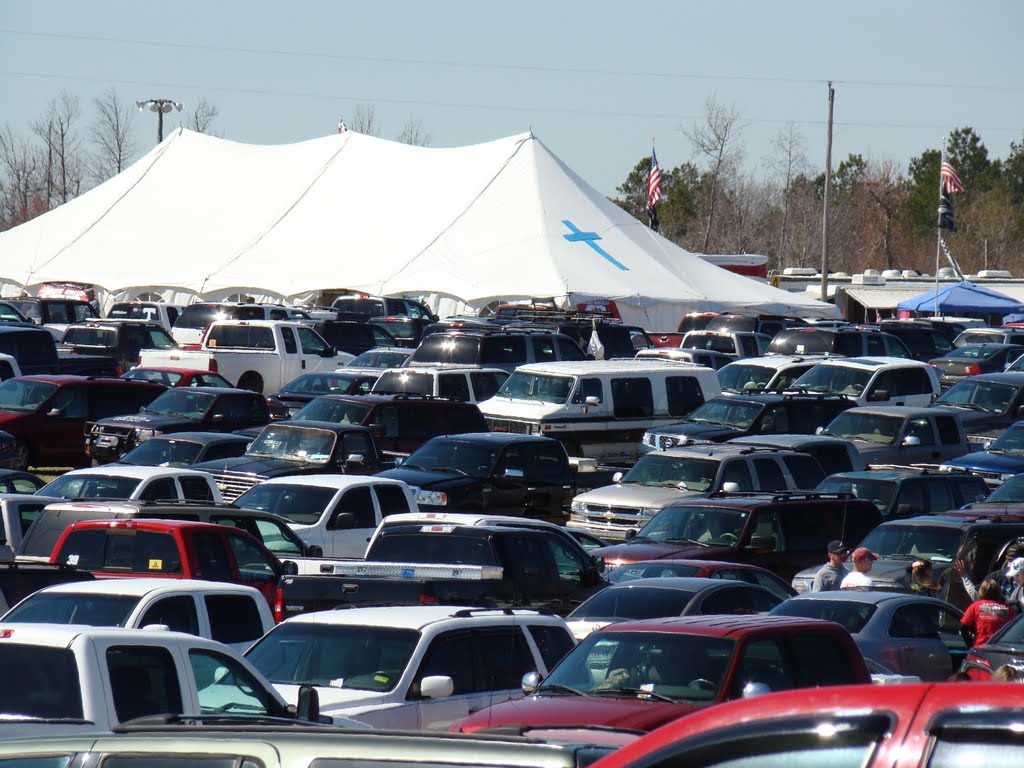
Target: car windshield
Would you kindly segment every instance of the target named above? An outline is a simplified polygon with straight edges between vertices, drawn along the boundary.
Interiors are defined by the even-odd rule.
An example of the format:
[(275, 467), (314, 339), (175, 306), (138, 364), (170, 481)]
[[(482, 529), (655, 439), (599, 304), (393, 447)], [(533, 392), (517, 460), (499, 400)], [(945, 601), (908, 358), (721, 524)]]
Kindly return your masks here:
[(58, 389), (57, 385), (47, 382), (18, 379), (9, 379), (0, 383), (0, 411), (4, 411), (28, 413), (35, 411)]
[(384, 369), (402, 366), (410, 356), (410, 351), (390, 351), (370, 350), (357, 356), (346, 364), (347, 367)]
[(722, 397), (713, 399), (705, 403), (692, 412), (687, 418), (687, 422), (709, 423), (745, 429), (752, 424), (764, 407), (763, 403), (746, 401), (733, 397), (728, 398)]
[(819, 364), (812, 368), (801, 376), (793, 383), (792, 388), (814, 392), (841, 394), (855, 397), (861, 394), (868, 383), (872, 375), (871, 371), (839, 365)]
[(330, 397), (318, 397), (301, 408), (291, 417), (291, 421), (317, 421), (342, 424), (363, 424), (372, 407), (366, 404), (347, 400), (341, 400)]
[(650, 453), (641, 458), (622, 479), (622, 483), (659, 486), (683, 487), (688, 490), (707, 491), (712, 490), (721, 462), (708, 459), (670, 456), (658, 453)]
[(1018, 454), (1024, 454), (1024, 424), (1010, 426), (996, 441), (989, 446), (988, 450), (992, 452)]
[(202, 450), (202, 444), (168, 437), (159, 437), (145, 441), (121, 457), (120, 463), (138, 466), (187, 467), (196, 461)]
[(776, 372), (774, 368), (743, 363), (731, 363), (718, 370), (717, 375), (722, 389), (730, 391), (757, 391), (764, 390)]
[(310, 685), (334, 688), (379, 691), (392, 691), (398, 683), (419, 641), (420, 633), (414, 629), (290, 621), (280, 625), (261, 640), (246, 653), (246, 659), (275, 685)]
[(626, 619), (640, 620), (681, 615), (696, 595), (698, 591), (658, 587), (639, 587), (627, 586), (620, 588), (610, 588), (602, 590), (574, 610), (567, 616), (567, 620), (583, 620), (596, 621)]
[(63, 343), (76, 346), (107, 347), (117, 347), (115, 328), (103, 328), (86, 326), (82, 327), (70, 326), (66, 331), (63, 338)]
[(770, 614), (828, 620), (842, 625), (852, 634), (862, 631), (877, 609), (877, 605), (863, 602), (848, 600), (802, 599), (794, 598), (783, 602), (771, 610)]
[(736, 354), (736, 349), (735, 342), (731, 336), (700, 332), (692, 332), (685, 335), (680, 345), (681, 347), (704, 350), (711, 350), (729, 354)]
[(0, 712), (5, 722), (22, 718), (83, 720), (83, 705), (80, 678), (74, 652), (70, 649), (5, 641), (0, 650), (0, 666), (4, 671), (4, 685), (0, 687)]
[(32, 595), (14, 608), (2, 618), (5, 623), (73, 624), (93, 626), (124, 627), (132, 611), (141, 599), (137, 596), (109, 595), (41, 591)]
[(848, 410), (838, 416), (823, 430), (822, 434), (853, 440), (857, 440), (888, 445), (895, 441), (904, 422), (903, 417), (874, 413), (870, 413)]
[(496, 396), (510, 399), (538, 401), (555, 404), (562, 404), (567, 402), (574, 383), (574, 378), (565, 376), (558, 376), (513, 372), (511, 376), (500, 386)]
[(866, 499), (874, 503), (883, 514), (887, 512), (898, 487), (896, 481), (873, 478), (867, 478), (832, 476), (824, 479), (817, 487), (817, 491), (825, 493), (848, 493), (859, 499)]
[(654, 561), (648, 562), (644, 562), (621, 565), (605, 573), (606, 580), (613, 584), (620, 583), (646, 578), (675, 577), (687, 577), (696, 576), (701, 569), (697, 566)]
[(680, 505), (667, 507), (652, 518), (641, 530), (636, 539), (659, 542), (676, 543), (692, 542), (702, 544), (734, 547), (743, 531), (748, 517), (748, 511), (740, 508)]
[(972, 378), (968, 378), (958, 382), (934, 401), (933, 405), (946, 405), (984, 411), (995, 414), (1001, 414), (1005, 412), (1018, 390), (1014, 386), (990, 381), (978, 381)]
[(407, 371), (384, 372), (373, 387), (373, 392), (388, 394), (414, 394), (433, 395), (434, 377), (431, 373)]
[(337, 437), (336, 433), (328, 430), (281, 424), (267, 426), (250, 445), (246, 452), (246, 456), (256, 456), (315, 464), (327, 464), (332, 456)]
[(478, 478), (489, 478), (502, 449), (501, 445), (488, 442), (474, 442), (442, 437), (432, 439), (410, 455), (401, 466), (405, 468), (444, 472)]
[(233, 503), (238, 507), (273, 513), (299, 525), (311, 525), (316, 523), (327, 509), (338, 490), (333, 488), (324, 488), (301, 485), (289, 485), (273, 483), (263, 483), (255, 486), (237, 498)]
[(996, 502), (1009, 503), (1024, 502), (1024, 474), (1020, 474), (1012, 477), (1005, 481), (994, 490), (983, 500), (986, 502)]
[(203, 392), (198, 392), (193, 389), (180, 387), (169, 390), (160, 395), (143, 409), (145, 413), (191, 420), (202, 420), (217, 399), (215, 394)]
[(352, 375), (324, 373), (313, 373), (300, 376), (284, 386), (278, 394), (347, 394), (360, 389), (360, 385), (368, 379), (367, 375), (361, 374)]
[(735, 642), (729, 639), (677, 632), (618, 632), (606, 630), (589, 635), (565, 657), (542, 683), (540, 692), (553, 694), (578, 692), (585, 695), (642, 697), (651, 693), (681, 701), (714, 701), (723, 684), (735, 647)]
[(141, 482), (141, 479), (97, 474), (79, 474), (69, 473), (53, 480), (39, 491), (38, 495), (68, 499), (85, 498), (100, 498), (123, 499), (129, 498)]
[(961, 539), (961, 531), (954, 527), (919, 525), (905, 525), (884, 523), (865, 537), (859, 546), (864, 547), (884, 558), (899, 559), (920, 559), (946, 563), (951, 562), (960, 545)]

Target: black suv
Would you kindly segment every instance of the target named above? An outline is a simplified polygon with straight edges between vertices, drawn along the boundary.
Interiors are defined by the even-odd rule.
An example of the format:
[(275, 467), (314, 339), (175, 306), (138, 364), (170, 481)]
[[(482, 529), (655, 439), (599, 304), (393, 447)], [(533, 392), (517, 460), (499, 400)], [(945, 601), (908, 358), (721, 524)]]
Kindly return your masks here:
[(433, 333), (424, 338), (409, 360), (407, 365), (452, 365), (500, 368), (511, 372), (518, 366), (530, 363), (562, 361), (577, 361), (587, 359), (583, 349), (568, 335), (546, 331), (513, 331), (500, 329), (493, 332), (469, 331), (452, 331)]
[(892, 467), (833, 474), (818, 485), (817, 490), (828, 493), (850, 493), (859, 498), (873, 501), (886, 519), (914, 517), (923, 514), (943, 513), (985, 499), (988, 494), (988, 487), (982, 478), (965, 472), (950, 472), (911, 467)]
[(396, 345), (394, 337), (385, 329), (374, 324), (351, 320), (325, 320), (315, 324), (314, 328), (328, 344), (340, 350), (353, 355), (357, 355), (377, 347), (390, 347)]
[(115, 461), (141, 443), (156, 436), (170, 433), (199, 431), (216, 432), (228, 432), (267, 424), (270, 419), (266, 399), (259, 394), (245, 390), (214, 387), (180, 387), (167, 390), (136, 414), (106, 418), (86, 425), (86, 442), (88, 451), (95, 461), (102, 463)]
[(762, 333), (772, 337), (784, 329), (796, 326), (803, 327), (807, 325), (805, 321), (795, 318), (782, 316), (758, 315), (721, 314), (710, 318), (703, 330), (712, 331), (753, 332)]
[(724, 394), (707, 401), (696, 409), (681, 423), (650, 429), (643, 437), (642, 446), (648, 450), (662, 450), (693, 442), (721, 442), (741, 436), (767, 434), (814, 434), (817, 428), (827, 425), (840, 413), (856, 405), (854, 401), (842, 395), (829, 395), (769, 393), (750, 394)]
[(126, 370), (136, 365), (141, 349), (169, 349), (176, 348), (177, 344), (169, 334), (159, 324), (142, 321), (126, 320), (122, 321), (98, 320), (69, 325), (65, 332), (62, 341), (63, 346), (77, 353), (110, 355)]
[(376, 317), (392, 315), (401, 315), (427, 319), (436, 322), (438, 318), (425, 304), (410, 299), (357, 294), (340, 296), (333, 301), (331, 308), (336, 311), (359, 314), (368, 317)]
[(950, 339), (945, 334), (933, 327), (931, 323), (915, 321), (888, 320), (880, 323), (881, 330), (900, 339), (907, 348), (912, 358), (924, 362), (928, 362), (947, 353), (953, 349), (953, 345)]
[(820, 328), (811, 326), (785, 329), (775, 335), (768, 347), (768, 354), (804, 355), (813, 354), (833, 354), (847, 357), (880, 356), (910, 358), (911, 354), (901, 340), (895, 336), (877, 329), (861, 328)]

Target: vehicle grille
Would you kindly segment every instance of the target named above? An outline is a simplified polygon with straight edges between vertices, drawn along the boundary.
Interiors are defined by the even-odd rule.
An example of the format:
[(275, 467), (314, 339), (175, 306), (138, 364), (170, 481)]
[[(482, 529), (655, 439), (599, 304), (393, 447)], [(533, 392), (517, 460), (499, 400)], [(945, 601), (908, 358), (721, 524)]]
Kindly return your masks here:
[(129, 426), (122, 426), (107, 424), (95, 424), (92, 434), (114, 435), (123, 438), (128, 438), (132, 433), (135, 427)]
[(657, 442), (657, 447), (661, 450), (667, 450), (675, 447), (682, 443), (682, 438), (666, 435), (656, 435), (655, 438)]
[(603, 526), (613, 525), (629, 528), (640, 527), (651, 519), (640, 514), (640, 508), (632, 507), (587, 504), (584, 515), (587, 522)]
[(246, 491), (268, 479), (267, 477), (253, 473), (219, 472), (221, 473), (212, 473), (218, 488), (225, 502), (231, 503)]
[(534, 434), (539, 433), (539, 427), (526, 422), (487, 417), (486, 420), (490, 432), (495, 432), (521, 434)]

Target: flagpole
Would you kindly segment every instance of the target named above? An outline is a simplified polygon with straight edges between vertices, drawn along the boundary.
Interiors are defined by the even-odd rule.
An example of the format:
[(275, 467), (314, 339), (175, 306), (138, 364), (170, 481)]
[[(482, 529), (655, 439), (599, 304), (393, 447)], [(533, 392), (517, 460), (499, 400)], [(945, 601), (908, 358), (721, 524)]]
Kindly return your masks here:
[[(939, 270), (941, 250), (941, 237), (942, 211), (938, 213), (937, 228), (936, 255), (935, 268), (935, 292), (933, 318), (940, 316), (939, 307)], [(943, 192), (942, 164), (945, 159), (945, 153), (946, 137), (944, 136), (941, 141), (940, 150), (939, 199), (939, 206), (941, 209)]]

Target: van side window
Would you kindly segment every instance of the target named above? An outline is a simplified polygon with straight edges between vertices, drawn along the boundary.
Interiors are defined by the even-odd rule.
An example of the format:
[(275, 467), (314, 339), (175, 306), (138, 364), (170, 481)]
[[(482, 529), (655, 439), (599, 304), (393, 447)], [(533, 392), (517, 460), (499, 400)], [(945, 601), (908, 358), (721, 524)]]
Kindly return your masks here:
[(469, 386), (465, 374), (461, 373), (455, 373), (453, 374), (441, 374), (438, 378), (438, 394), (440, 397), (462, 401), (466, 401), (470, 400)]
[(495, 373), (470, 373), (470, 378), (475, 400), (479, 402), (494, 396), (497, 392), (501, 385), (507, 377), (507, 375), (500, 376)]
[(773, 491), (786, 489), (786, 481), (781, 469), (774, 459), (768, 457), (755, 459), (753, 463), (757, 474), (760, 487), (763, 490)]
[(666, 395), (667, 399), (669, 416), (684, 417), (704, 402), (703, 392), (697, 378), (692, 376), (672, 376), (665, 379)]
[(587, 397), (597, 397), (599, 402), (603, 402), (603, 386), (601, 380), (596, 378), (585, 378), (579, 380), (572, 400), (573, 404), (585, 404)]
[(555, 348), (553, 338), (549, 336), (532, 336), (531, 340), (534, 356), (536, 362), (546, 362), (556, 360)]
[(651, 381), (645, 377), (631, 377), (633, 378), (611, 379), (611, 387), (615, 418), (643, 418), (653, 416), (654, 408)]
[(745, 459), (740, 458), (734, 460), (728, 461), (722, 474), (722, 484), (729, 482), (735, 483), (739, 486), (739, 490), (749, 492), (754, 490), (750, 472)]
[[(178, 479), (182, 489), (182, 494), (185, 499), (190, 500), (209, 502), (214, 502), (212, 491), (208, 482), (201, 477), (180, 476)], [(207, 459), (210, 458), (208, 454)]]
[(817, 461), (808, 456), (788, 455), (783, 455), (782, 459), (793, 478), (795, 488), (802, 489), (814, 489), (824, 478), (824, 474)]

